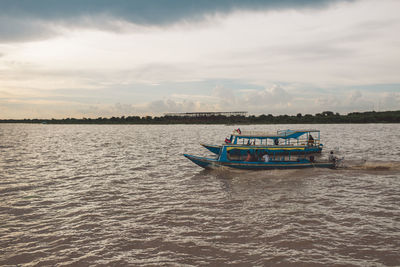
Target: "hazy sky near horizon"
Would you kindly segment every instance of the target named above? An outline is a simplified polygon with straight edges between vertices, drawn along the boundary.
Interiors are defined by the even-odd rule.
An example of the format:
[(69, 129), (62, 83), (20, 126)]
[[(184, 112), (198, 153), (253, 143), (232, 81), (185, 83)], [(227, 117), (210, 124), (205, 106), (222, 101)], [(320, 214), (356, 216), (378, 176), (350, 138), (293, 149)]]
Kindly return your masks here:
[(38, 118), (97, 117), (140, 115), (161, 115), (166, 112), (221, 111), (248, 111), (252, 114), (278, 114), (315, 113), (328, 110), (336, 112), (400, 110), (400, 1), (394, 0), (297, 0), (254, 0), (250, 1), (228, 0), (215, 1), (175, 0), (164, 1), (160, 0), (137, 1), (121, 0), (75, 0), (63, 1), (41, 0), (0, 0), (0, 119), (13, 118)]

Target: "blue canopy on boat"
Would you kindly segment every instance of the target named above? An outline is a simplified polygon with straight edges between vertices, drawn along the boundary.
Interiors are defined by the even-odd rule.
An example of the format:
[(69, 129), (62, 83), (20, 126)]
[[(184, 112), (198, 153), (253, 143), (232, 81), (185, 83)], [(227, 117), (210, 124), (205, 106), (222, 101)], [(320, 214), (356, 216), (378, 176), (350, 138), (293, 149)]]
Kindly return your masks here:
[(296, 139), (305, 134), (317, 133), (321, 132), (318, 130), (281, 130), (283, 131), (279, 131), (275, 134), (256, 132), (246, 132), (236, 133), (238, 132), (231, 134), (233, 135), (239, 139), (275, 139)]

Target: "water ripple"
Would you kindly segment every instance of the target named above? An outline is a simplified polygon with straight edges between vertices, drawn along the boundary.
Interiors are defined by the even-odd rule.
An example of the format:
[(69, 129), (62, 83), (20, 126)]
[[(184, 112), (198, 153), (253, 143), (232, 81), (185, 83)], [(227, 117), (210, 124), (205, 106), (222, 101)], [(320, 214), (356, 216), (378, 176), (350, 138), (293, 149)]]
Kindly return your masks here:
[[(58, 265), (89, 266), (156, 266), (160, 265), (211, 266), (235, 265), (244, 266), (400, 266), (400, 163), (399, 158), (400, 142), (392, 135), (400, 130), (398, 125), (302, 125), (301, 128), (320, 128), (327, 149), (339, 147), (339, 154), (346, 157), (347, 167), (341, 170), (285, 170), (250, 172), (222, 169), (210, 171), (202, 170), (181, 156), (183, 152), (210, 155), (198, 145), (199, 141), (219, 143), (235, 126), (195, 125), (150, 126), (146, 125), (47, 125), (1, 124), (0, 131), (2, 141), (0, 163), (0, 265), (49, 266)], [(257, 125), (246, 128), (271, 131), (293, 127), (286, 125)], [(378, 140), (394, 140), (390, 144)]]

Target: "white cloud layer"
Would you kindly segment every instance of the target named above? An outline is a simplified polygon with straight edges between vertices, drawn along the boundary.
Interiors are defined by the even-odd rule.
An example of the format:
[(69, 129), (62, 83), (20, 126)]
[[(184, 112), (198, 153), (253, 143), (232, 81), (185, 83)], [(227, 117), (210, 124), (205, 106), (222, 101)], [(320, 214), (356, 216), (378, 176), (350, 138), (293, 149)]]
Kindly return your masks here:
[[(276, 9), (272, 10), (236, 9), (230, 12), (203, 13), (203, 19), (195, 21), (180, 21), (166, 25), (137, 24), (124, 18), (109, 17), (108, 26), (106, 32), (100, 27), (73, 27), (68, 23), (51, 23), (47, 20), (34, 20), (32, 25), (46, 29), (36, 35), (39, 41), (22, 41), (11, 36), (16, 33), (11, 29), (6, 33), (0, 30), (0, 113), (2, 118), (42, 117), (103, 116), (142, 114), (158, 115), (167, 112), (247, 110), (257, 114), (266, 113), (279, 114), (314, 113), (329, 109), (336, 112), (400, 109), (400, 77), (398, 73), (400, 66), (400, 18), (398, 14), (400, 2), (392, 0), (366, 0), (351, 2), (342, 2), (319, 9)], [(96, 25), (105, 18), (93, 17), (86, 24)], [(0, 21), (5, 23), (14, 19), (0, 14)]]

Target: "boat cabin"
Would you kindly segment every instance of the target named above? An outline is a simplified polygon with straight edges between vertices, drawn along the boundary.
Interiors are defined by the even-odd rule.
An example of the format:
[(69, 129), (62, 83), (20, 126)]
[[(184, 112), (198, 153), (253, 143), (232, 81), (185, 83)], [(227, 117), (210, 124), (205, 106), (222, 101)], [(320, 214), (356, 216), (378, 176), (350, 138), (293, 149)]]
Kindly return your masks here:
[(221, 152), (219, 155), (218, 160), (223, 161), (241, 161), (258, 162), (265, 161), (264, 155), (268, 155), (268, 161), (297, 161), (306, 159), (306, 158), (312, 161), (319, 156), (318, 152), (312, 153), (304, 147), (292, 147), (294, 148), (286, 147), (257, 147), (241, 146), (243, 147), (235, 146), (225, 145), (221, 147)]
[(280, 145), (289, 146), (320, 146), (320, 131), (318, 130), (278, 130), (276, 134), (274, 133), (257, 132), (251, 131), (247, 132), (243, 132), (238, 129), (231, 134), (229, 140), (227, 137), (225, 141), (226, 144), (241, 145), (276, 146)]

